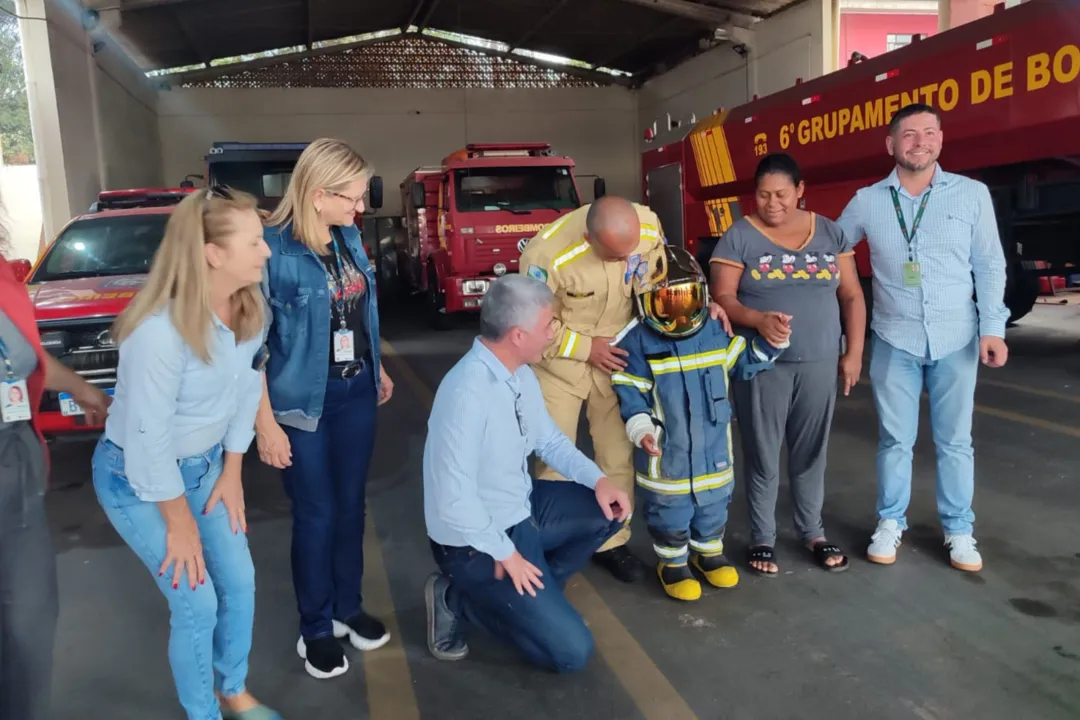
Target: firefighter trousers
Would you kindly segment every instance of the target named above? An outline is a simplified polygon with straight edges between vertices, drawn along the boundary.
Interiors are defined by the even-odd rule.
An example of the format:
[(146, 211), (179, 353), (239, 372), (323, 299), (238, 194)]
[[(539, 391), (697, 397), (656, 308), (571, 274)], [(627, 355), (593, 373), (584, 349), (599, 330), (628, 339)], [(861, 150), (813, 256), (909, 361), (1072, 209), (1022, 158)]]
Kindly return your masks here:
[(645, 523), (654, 542), (653, 548), (660, 562), (672, 565), (682, 565), (687, 563), (690, 553), (708, 556), (723, 554), (724, 547), (723, 540), (734, 483), (730, 483), (725, 487), (700, 493), (661, 494), (639, 487), (640, 501)]
[[(614, 485), (627, 494), (633, 504), (634, 490), (633, 447), (628, 438), (619, 410), (618, 398), (610, 386), (610, 381), (600, 372), (591, 369), (583, 383), (589, 383), (587, 396), (583, 398), (568, 389), (566, 385), (539, 368), (534, 368), (549, 412), (559, 429), (576, 444), (582, 404), (584, 403), (596, 463)], [(597, 551), (603, 552), (626, 544), (631, 535), (629, 521), (611, 538)], [(537, 458), (536, 465), (536, 478), (546, 480), (567, 480), (561, 475)]]

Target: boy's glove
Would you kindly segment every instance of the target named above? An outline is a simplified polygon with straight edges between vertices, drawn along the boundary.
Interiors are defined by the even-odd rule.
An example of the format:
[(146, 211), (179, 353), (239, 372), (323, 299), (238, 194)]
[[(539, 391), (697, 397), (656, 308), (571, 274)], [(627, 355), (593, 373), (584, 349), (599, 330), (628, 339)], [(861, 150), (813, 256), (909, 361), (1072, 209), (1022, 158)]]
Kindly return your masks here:
[(633, 445), (640, 448), (642, 440), (648, 435), (652, 435), (655, 439), (658, 434), (659, 427), (650, 415), (644, 413), (640, 413), (633, 416), (627, 421), (625, 426), (628, 437)]

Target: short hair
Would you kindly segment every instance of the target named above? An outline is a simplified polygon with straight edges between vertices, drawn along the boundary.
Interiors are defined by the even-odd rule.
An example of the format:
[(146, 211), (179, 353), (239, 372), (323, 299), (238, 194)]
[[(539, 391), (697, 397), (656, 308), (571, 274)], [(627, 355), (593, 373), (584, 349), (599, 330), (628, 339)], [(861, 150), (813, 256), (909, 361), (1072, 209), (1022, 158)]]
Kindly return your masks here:
[(903, 107), (894, 115), (890, 121), (888, 129), (889, 134), (893, 135), (901, 122), (905, 119), (912, 116), (925, 113), (933, 115), (941, 126), (941, 115), (936, 109), (929, 105), (921, 103), (913, 103)]
[(755, 186), (760, 185), (761, 180), (767, 175), (776, 174), (786, 175), (791, 181), (793, 185), (798, 186), (803, 180), (800, 167), (794, 158), (786, 153), (774, 153), (766, 156), (759, 162), (755, 174)]
[(496, 279), (484, 296), (480, 314), (480, 332), (482, 337), (489, 340), (500, 340), (514, 327), (532, 329), (542, 308), (550, 306), (554, 299), (554, 295), (546, 283), (527, 275), (511, 274)]

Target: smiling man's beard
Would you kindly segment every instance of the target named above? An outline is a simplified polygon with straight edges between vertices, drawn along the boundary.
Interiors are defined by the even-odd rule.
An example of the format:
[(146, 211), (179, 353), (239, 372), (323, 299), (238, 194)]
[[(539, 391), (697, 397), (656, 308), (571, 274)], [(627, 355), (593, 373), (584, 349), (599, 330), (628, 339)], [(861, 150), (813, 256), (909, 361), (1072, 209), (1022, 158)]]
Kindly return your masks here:
[(895, 157), (897, 165), (910, 172), (919, 172), (933, 166), (933, 165), (937, 158), (932, 155), (927, 155), (923, 165), (917, 165), (909, 161), (906, 157), (900, 156)]

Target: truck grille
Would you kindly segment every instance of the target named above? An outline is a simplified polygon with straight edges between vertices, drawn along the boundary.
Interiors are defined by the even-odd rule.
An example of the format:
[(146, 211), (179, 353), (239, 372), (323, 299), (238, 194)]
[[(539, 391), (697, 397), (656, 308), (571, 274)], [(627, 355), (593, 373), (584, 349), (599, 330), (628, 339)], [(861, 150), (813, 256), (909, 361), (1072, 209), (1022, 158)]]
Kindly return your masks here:
[[(114, 387), (116, 383), (116, 370), (118, 363), (118, 350), (107, 333), (114, 318), (94, 318), (82, 320), (50, 321), (38, 323), (44, 348), (62, 363), (84, 377), (87, 381), (104, 389)], [(58, 393), (46, 390), (42, 398), (41, 411), (60, 412)]]
[(469, 257), (475, 271), (481, 273), (491, 273), (495, 264), (502, 263), (513, 272), (517, 270), (517, 261), (520, 255), (517, 246), (519, 237), (503, 237), (491, 236), (481, 238), (474, 238)]

